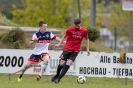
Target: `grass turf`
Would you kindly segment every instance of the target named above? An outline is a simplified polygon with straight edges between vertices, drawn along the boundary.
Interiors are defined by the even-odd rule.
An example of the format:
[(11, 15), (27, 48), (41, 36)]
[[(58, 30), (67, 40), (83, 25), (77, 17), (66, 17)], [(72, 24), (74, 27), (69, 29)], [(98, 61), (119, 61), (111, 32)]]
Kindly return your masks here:
[(24, 74), (23, 79), (22, 81), (18, 83), (17, 80), (18, 75), (11, 75), (10, 81), (8, 75), (6, 74), (0, 74), (0, 88), (132, 88), (133, 84), (133, 80), (132, 79), (128, 79), (128, 83), (129, 84), (125, 85), (125, 79), (115, 78), (100, 78), (88, 77), (87, 80), (88, 80), (87, 83), (83, 84), (78, 84), (76, 80), (78, 78), (75, 76), (64, 76), (64, 77), (59, 84), (52, 83), (51, 80), (50, 82), (52, 76), (48, 76), (48, 80), (46, 81), (47, 76), (43, 76), (41, 80), (37, 82), (35, 79), (36, 75), (25, 75)]

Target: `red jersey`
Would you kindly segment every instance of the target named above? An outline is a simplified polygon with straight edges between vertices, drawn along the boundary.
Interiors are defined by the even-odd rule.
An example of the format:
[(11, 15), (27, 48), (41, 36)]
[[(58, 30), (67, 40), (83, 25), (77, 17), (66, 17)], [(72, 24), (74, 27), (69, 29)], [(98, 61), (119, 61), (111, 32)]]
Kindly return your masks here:
[(82, 27), (78, 30), (74, 27), (76, 26), (71, 26), (73, 27), (68, 28), (65, 34), (65, 35), (67, 38), (65, 46), (64, 45), (64, 50), (70, 52), (80, 52), (80, 49), (83, 38), (88, 39), (88, 33), (87, 29)]

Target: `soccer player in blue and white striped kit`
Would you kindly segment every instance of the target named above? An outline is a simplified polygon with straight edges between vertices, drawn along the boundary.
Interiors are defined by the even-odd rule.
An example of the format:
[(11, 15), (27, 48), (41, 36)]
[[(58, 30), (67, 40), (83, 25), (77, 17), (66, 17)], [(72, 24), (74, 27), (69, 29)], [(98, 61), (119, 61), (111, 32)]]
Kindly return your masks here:
[(53, 34), (52, 32), (46, 30), (47, 28), (47, 23), (44, 21), (40, 21), (39, 23), (39, 27), (40, 27), (39, 31), (34, 34), (33, 33), (32, 41), (31, 39), (30, 44), (36, 43), (35, 47), (32, 52), (32, 53), (24, 67), (22, 68), (22, 72), (20, 74), (18, 78), (18, 82), (20, 82), (22, 79), (22, 77), (24, 73), (28, 68), (29, 67), (36, 65), (39, 61), (41, 59), (43, 62), (43, 64), (41, 68), (41, 72), (39, 74), (36, 78), (36, 79), (38, 82), (41, 78), (47, 67), (50, 57), (50, 56), (48, 52), (48, 47), (50, 43), (50, 41), (54, 39), (58, 41), (62, 40), (61, 39)]

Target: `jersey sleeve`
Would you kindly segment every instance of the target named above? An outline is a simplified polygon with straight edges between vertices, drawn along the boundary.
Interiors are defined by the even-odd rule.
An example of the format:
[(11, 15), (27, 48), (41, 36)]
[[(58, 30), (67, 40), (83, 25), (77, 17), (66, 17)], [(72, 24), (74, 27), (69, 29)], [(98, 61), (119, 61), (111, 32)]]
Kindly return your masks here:
[(68, 28), (65, 34), (65, 36), (66, 36), (70, 35), (71, 31), (70, 33), (70, 28)]
[(56, 37), (51, 31), (50, 33), (50, 39), (52, 40), (56, 38)]
[(33, 42), (35, 38), (37, 38), (36, 34), (33, 34), (31, 42), (32, 40)]

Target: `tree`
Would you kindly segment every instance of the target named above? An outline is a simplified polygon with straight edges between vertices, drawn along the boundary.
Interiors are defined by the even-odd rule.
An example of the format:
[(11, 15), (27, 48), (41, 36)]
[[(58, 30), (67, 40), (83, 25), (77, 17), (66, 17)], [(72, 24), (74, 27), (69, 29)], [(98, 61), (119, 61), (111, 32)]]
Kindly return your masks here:
[[(72, 9), (72, 0), (42, 0), (23, 0), (23, 4), (25, 8), (23, 9), (19, 9), (15, 6), (13, 6), (14, 10), (12, 11), (13, 17), (13, 21), (16, 23), (23, 24), (21, 25), (33, 26), (37, 26), (38, 22), (41, 20), (45, 20), (47, 21), (49, 26), (53, 27), (64, 28), (68, 28), (66, 27), (70, 26)], [(84, 22), (83, 20), (83, 24), (87, 25), (88, 27), (89, 23), (89, 17), (87, 17), (89, 13), (89, 5), (90, 1), (88, 0), (81, 0), (81, 9), (82, 9), (81, 11), (83, 15), (83, 17), (82, 15)], [(74, 17), (77, 18), (78, 16), (78, 11), (77, 0), (74, 0), (74, 7), (75, 5), (74, 12)]]
[(12, 19), (12, 13), (11, 15), (12, 5), (15, 5), (19, 8), (23, 8), (21, 0), (0, 0), (0, 12), (5, 15), (8, 19)]
[[(47, 21), (49, 26), (52, 27), (62, 28), (66, 28), (71, 25), (71, 21), (72, 5), (72, 0), (70, 0), (68, 3), (68, 0), (23, 0), (24, 9), (18, 9), (17, 7), (13, 6), (14, 10), (12, 11), (13, 15), (13, 21), (22, 25), (33, 26), (39, 26), (37, 25), (40, 20), (45, 20)], [(102, 0), (102, 2), (101, 3), (97, 3), (96, 10), (96, 28), (98, 29), (103, 25), (112, 30), (113, 30), (116, 26), (118, 30), (125, 31), (120, 33), (122, 34), (120, 35), (124, 35), (126, 32), (129, 26), (129, 12), (122, 11), (121, 4), (121, 0), (120, 3), (115, 3), (110, 1), (110, 4), (106, 6), (104, 5), (106, 1)], [(81, 14), (82, 21), (82, 25), (87, 27), (88, 26), (90, 25), (90, 0), (80, 0)], [(77, 18), (78, 16), (78, 9), (77, 0), (74, 0), (74, 17)]]
[(117, 3), (111, 2), (110, 5), (109, 5), (106, 7), (105, 8), (102, 4), (98, 4), (98, 8), (99, 6), (100, 8), (101, 9), (97, 8), (98, 13), (97, 11), (98, 14), (99, 12), (100, 16), (97, 17), (97, 20), (100, 20), (96, 22), (98, 23), (96, 24), (100, 23), (98, 24), (103, 25), (105, 26), (111, 30), (112, 30), (116, 27), (120, 34), (118, 35), (123, 35), (121, 36), (128, 34), (129, 24), (129, 19), (130, 17), (129, 12), (125, 11), (122, 11), (122, 4), (120, 0), (120, 3)]
[(53, 1), (49, 0), (23, 0), (23, 5), (25, 5), (25, 8), (23, 9), (17, 9), (14, 5), (14, 11), (12, 11), (14, 17), (13, 18), (14, 22), (16, 22), (24, 25), (33, 26), (37, 26), (37, 25), (40, 20), (44, 20), (48, 22), (49, 26), (55, 27), (59, 26), (62, 27), (70, 25), (71, 24), (67, 22), (70, 20), (70, 16), (69, 14), (71, 10), (71, 8), (69, 4), (71, 3), (66, 1), (68, 0), (51, 0)]
[[(99, 18), (99, 23), (102, 25), (106, 26), (108, 29), (113, 30), (114, 30), (115, 27), (117, 30), (117, 36), (119, 40), (119, 44), (123, 46), (125, 49), (123, 50), (126, 50), (128, 48), (127, 45), (129, 38), (127, 35), (129, 35), (129, 31), (130, 13), (129, 11), (123, 11), (122, 8), (122, 1), (120, 1), (120, 3), (117, 3), (111, 2), (110, 5), (106, 6), (106, 7), (101, 4), (98, 4), (99, 9), (98, 7), (97, 10), (98, 10), (100, 14), (97, 18), (98, 20)], [(133, 17), (133, 15), (131, 16)], [(133, 20), (133, 18), (131, 19)], [(133, 34), (133, 31), (132, 32)]]

